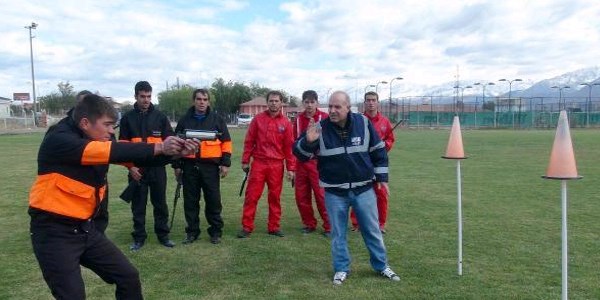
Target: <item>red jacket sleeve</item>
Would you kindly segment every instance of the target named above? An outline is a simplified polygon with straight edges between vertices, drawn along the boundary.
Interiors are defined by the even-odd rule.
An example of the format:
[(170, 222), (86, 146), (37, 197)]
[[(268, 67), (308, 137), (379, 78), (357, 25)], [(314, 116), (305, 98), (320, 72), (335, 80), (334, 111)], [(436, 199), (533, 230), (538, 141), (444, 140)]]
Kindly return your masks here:
[(383, 142), (384, 140), (386, 151), (388, 152), (391, 150), (394, 144), (395, 140), (394, 132), (393, 131), (393, 127), (389, 120), (386, 119), (386, 123), (388, 124), (384, 127), (386, 127), (386, 131), (384, 137), (382, 137)]
[(284, 142), (284, 150), (286, 165), (286, 170), (289, 171), (295, 171), (296, 169), (296, 159), (292, 152), (292, 149), (294, 142), (293, 126), (289, 120), (287, 126), (288, 130), (288, 134), (286, 135), (287, 139)]
[(257, 123), (258, 118), (258, 114), (255, 118), (253, 118), (249, 126), (244, 140), (244, 144), (242, 158), (241, 163), (246, 164), (250, 163), (250, 157), (252, 156), (255, 146), (256, 138), (258, 127)]

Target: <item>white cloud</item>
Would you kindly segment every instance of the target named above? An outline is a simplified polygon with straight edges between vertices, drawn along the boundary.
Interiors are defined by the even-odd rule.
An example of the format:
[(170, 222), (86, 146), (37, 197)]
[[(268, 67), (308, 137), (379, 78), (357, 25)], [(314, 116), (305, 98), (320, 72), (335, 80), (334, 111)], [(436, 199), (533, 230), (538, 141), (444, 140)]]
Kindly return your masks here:
[[(325, 95), (328, 89), (342, 89), (357, 94), (362, 93), (366, 85), (400, 76), (405, 80), (394, 84), (394, 94), (412, 90), (413, 86), (438, 84), (452, 81), (459, 65), (462, 79), (493, 81), (503, 77), (518, 77), (530, 80), (539, 80), (584, 67), (596, 65), (598, 60), (600, 11), (600, 2), (585, 0), (565, 1), (561, 0), (449, 1), (438, 0), (376, 1), (282, 1), (278, 4), (247, 1), (159, 1), (134, 2), (122, 0), (106, 1), (0, 1), (4, 11), (0, 26), (3, 44), (0, 50), (0, 96), (10, 97), (12, 92), (30, 91), (29, 48), (27, 30), (22, 28), (33, 20), (39, 24), (34, 41), (36, 79), (45, 87), (41, 91), (50, 91), (60, 81), (69, 81), (78, 89), (96, 90), (119, 99), (130, 99), (134, 83), (139, 80), (149, 80), (158, 92), (176, 81), (204, 86), (216, 77), (245, 82), (253, 82), (299, 95), (304, 89), (314, 89)], [(388, 86), (380, 85), (380, 92), (389, 93)], [(275, 10), (264, 9), (272, 5)]]

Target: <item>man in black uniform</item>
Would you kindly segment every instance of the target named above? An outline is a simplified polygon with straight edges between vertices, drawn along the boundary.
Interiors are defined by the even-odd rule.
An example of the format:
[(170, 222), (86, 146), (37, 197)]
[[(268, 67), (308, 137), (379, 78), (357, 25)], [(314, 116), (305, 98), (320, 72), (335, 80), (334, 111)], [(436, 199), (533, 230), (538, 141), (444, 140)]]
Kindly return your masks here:
[[(129, 181), (136, 180), (139, 184), (138, 192), (130, 204), (133, 216), (133, 242), (129, 249), (137, 252), (144, 244), (147, 237), (145, 226), (145, 221), (148, 191), (150, 191), (151, 202), (154, 208), (153, 212), (154, 218), (154, 230), (160, 243), (165, 246), (171, 248), (176, 244), (169, 239), (168, 214), (168, 209), (166, 201), (166, 173), (165, 166), (141, 168), (137, 166), (129, 166)], [(171, 126), (166, 116), (161, 112), (155, 109), (151, 101), (152, 87), (147, 81), (141, 81), (136, 84), (134, 89), (136, 102), (133, 109), (122, 116), (120, 123), (120, 131), (119, 140), (126, 140), (132, 142), (141, 142), (159, 144), (166, 138), (174, 134)]]
[(195, 152), (195, 145), (175, 137), (169, 137), (162, 144), (130, 143), (122, 143), (111, 141), (117, 114), (114, 108), (102, 97), (95, 95), (88, 95), (76, 105), (71, 115), (49, 129), (40, 147), (38, 155), (38, 175), (31, 189), (29, 199), (30, 228), (33, 250), (45, 280), (55, 298), (60, 299), (85, 299), (85, 288), (81, 273), (81, 266), (88, 268), (102, 278), (105, 282), (116, 285), (116, 299), (142, 299), (141, 285), (138, 271), (109, 239), (97, 229), (95, 220), (99, 213), (106, 191), (106, 175), (109, 163), (135, 162), (140, 165), (158, 164), (163, 165), (170, 161), (170, 157), (162, 155), (185, 155)]
[(218, 244), (222, 235), (223, 221), (221, 215), (222, 207), (220, 191), (220, 178), (224, 178), (228, 173), (231, 164), (232, 142), (225, 121), (210, 109), (210, 101), (208, 89), (196, 89), (191, 96), (194, 104), (179, 121), (175, 129), (176, 133), (183, 133), (188, 129), (211, 131), (219, 133), (215, 141), (201, 141), (198, 153), (183, 158), (173, 163), (176, 178), (182, 175), (185, 217), (187, 224), (184, 244), (193, 243), (200, 235), (199, 215), (200, 207), (199, 203), (201, 192), (204, 192), (205, 208), (205, 217), (210, 226), (207, 230), (210, 237), (210, 243)]

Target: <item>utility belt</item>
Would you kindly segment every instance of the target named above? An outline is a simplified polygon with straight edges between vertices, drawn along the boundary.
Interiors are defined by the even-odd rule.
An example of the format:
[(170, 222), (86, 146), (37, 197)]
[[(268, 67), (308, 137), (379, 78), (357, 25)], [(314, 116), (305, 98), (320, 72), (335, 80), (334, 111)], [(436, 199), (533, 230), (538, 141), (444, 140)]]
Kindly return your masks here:
[(183, 164), (188, 165), (200, 166), (215, 165), (220, 165), (221, 159), (221, 157), (215, 158), (188, 158), (184, 157), (183, 159), (182, 157)]
[(95, 222), (93, 218), (85, 220), (81, 220), (58, 215), (54, 214), (30, 207), (29, 209), (29, 213), (31, 217), (31, 225), (32, 229), (37, 228), (43, 229), (51, 227), (55, 228), (58, 226), (63, 227), (67, 230), (73, 230), (74, 233), (89, 233), (90, 231), (95, 230)]

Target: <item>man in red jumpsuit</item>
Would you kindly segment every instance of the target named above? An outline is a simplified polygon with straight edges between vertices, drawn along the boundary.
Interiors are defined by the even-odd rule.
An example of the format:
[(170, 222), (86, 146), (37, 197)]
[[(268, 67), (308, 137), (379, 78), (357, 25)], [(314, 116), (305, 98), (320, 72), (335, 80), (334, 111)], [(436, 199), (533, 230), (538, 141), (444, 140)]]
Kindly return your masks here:
[(238, 238), (248, 238), (254, 229), (254, 222), (258, 201), (261, 196), (266, 182), (268, 189), (268, 204), (269, 208), (268, 221), (268, 234), (283, 237), (284, 235), (280, 228), (281, 210), (280, 198), (282, 189), (285, 162), (287, 180), (294, 181), (295, 163), (295, 158), (292, 153), (293, 137), (293, 130), (291, 122), (282, 114), (283, 94), (277, 91), (271, 91), (266, 95), (268, 109), (254, 117), (250, 124), (244, 140), (244, 148), (242, 158), (242, 170), (249, 173), (248, 185), (246, 190), (242, 218), (242, 230), (237, 234)]
[[(379, 112), (379, 104), (378, 95), (376, 92), (370, 91), (365, 94), (364, 99), (364, 107), (365, 111), (364, 114), (372, 123), (376, 131), (379, 135), (382, 141), (384, 141), (386, 151), (388, 152), (392, 149), (395, 139), (393, 131), (393, 127), (389, 120)], [(383, 190), (376, 186), (374, 187), (377, 199), (378, 214), (380, 230), (384, 233), (386, 232), (385, 227), (387, 218), (388, 202), (388, 194)], [(351, 220), (353, 228), (352, 230), (356, 231), (359, 225), (353, 210), (351, 216)]]
[[(306, 162), (297, 162), (295, 182), (295, 198), (303, 225), (302, 232), (306, 234), (314, 232), (317, 226), (317, 219), (315, 218), (312, 203), (312, 195), (314, 192), (315, 201), (317, 208), (323, 222), (323, 234), (327, 236), (330, 234), (330, 226), (324, 202), (324, 189), (319, 186), (319, 176), (317, 168), (317, 159), (312, 159)], [(294, 123), (294, 139), (296, 139), (307, 129), (310, 124), (316, 123), (328, 117), (327, 113), (323, 112), (318, 109), (318, 96), (316, 92), (312, 90), (308, 90), (302, 93), (302, 103), (305, 110), (298, 115)]]

